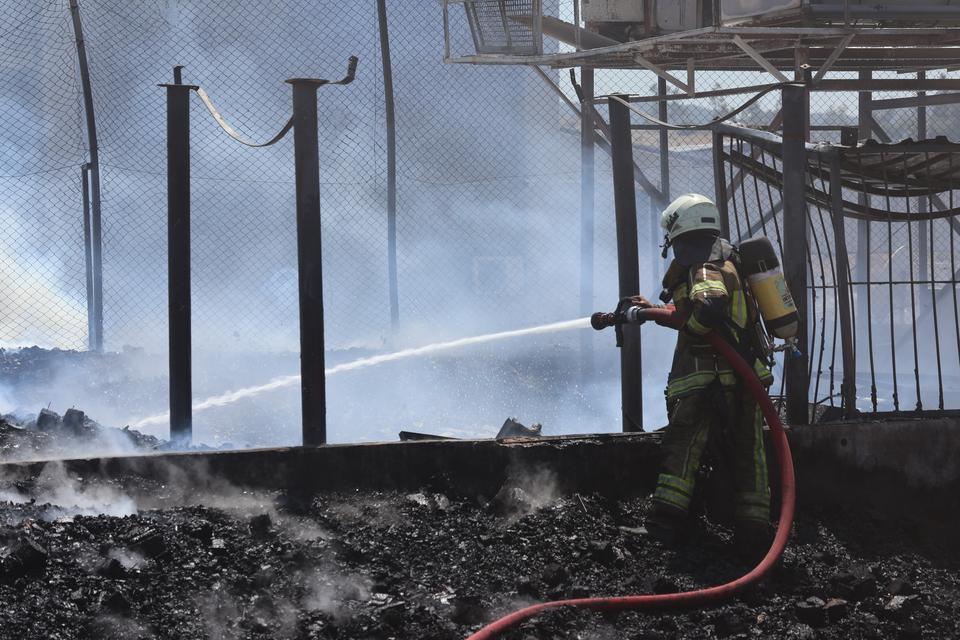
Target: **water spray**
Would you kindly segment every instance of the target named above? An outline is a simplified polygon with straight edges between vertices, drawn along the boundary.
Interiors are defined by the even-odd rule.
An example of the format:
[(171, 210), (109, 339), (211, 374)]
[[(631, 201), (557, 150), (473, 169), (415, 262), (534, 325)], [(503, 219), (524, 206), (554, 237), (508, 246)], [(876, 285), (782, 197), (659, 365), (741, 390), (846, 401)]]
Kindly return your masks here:
[[(324, 369), (326, 376), (370, 367), (386, 363), (414, 357), (427, 356), (437, 353), (506, 339), (587, 328), (591, 325), (589, 318), (576, 319), (521, 329), (456, 339), (369, 357), (362, 358)], [(215, 396), (209, 397), (194, 404), (192, 408), (193, 413), (227, 405), (279, 389), (299, 385), (301, 377), (298, 373), (275, 378), (263, 384), (239, 389)], [(166, 424), (169, 420), (169, 411), (142, 418), (131, 423), (131, 427), (136, 429), (155, 424)]]

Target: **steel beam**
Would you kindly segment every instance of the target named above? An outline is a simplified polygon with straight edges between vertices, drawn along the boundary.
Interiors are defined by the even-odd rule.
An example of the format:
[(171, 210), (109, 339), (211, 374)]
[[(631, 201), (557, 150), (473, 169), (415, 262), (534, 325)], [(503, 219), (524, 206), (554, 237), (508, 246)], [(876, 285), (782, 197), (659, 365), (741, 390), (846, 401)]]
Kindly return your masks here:
[[(607, 154), (611, 153), (610, 145), (608, 141), (610, 134), (610, 128), (608, 124), (596, 110), (592, 101), (584, 101), (580, 107), (587, 110), (592, 120), (594, 128), (599, 131), (601, 135), (595, 135), (594, 140), (596, 145)], [(633, 170), (636, 183), (652, 198), (663, 199), (662, 193), (649, 180), (638, 165), (634, 161)], [(538, 68), (534, 67), (540, 76), (580, 118), (582, 109), (577, 107), (562, 91), (557, 84)]]
[[(608, 101), (610, 113), (610, 137), (615, 205), (618, 257), (619, 294), (621, 298), (638, 294), (640, 289), (636, 199), (633, 172), (633, 149), (630, 125), (630, 112), (626, 105), (610, 97)], [(641, 340), (639, 326), (626, 324), (623, 328), (623, 344), (620, 355), (621, 365), (621, 389), (623, 420), (623, 432), (643, 431)]]
[[(580, 109), (581, 159), (580, 244), (580, 315), (586, 317), (594, 311), (594, 238), (595, 216), (595, 136), (593, 120), (590, 115), (592, 108), (590, 102), (593, 98), (594, 90), (594, 69), (585, 66), (581, 71), (581, 89), (584, 102)], [(582, 331), (580, 335), (580, 357), (581, 375), (584, 381), (589, 380), (593, 373), (593, 337), (590, 332)]]
[(728, 205), (728, 195), (726, 177), (724, 169), (725, 165), (723, 158), (724, 154), (723, 147), (723, 134), (715, 129), (712, 134), (712, 150), (714, 177), (715, 201), (720, 212), (721, 236), (730, 239), (730, 231)]
[(322, 276), (322, 254), (320, 202), (318, 125), (317, 88), (326, 82), (306, 79), (291, 79), (293, 103), (299, 296), (302, 421), (303, 446), (318, 446), (326, 443), (326, 419), (324, 325)]
[(822, 80), (855, 37), (852, 33), (846, 37), (833, 50), (817, 71), (813, 78), (814, 84)]
[(764, 58), (762, 54), (755, 49), (738, 35), (733, 36), (733, 43), (745, 53), (762, 68), (772, 75), (780, 82), (788, 82), (789, 80), (779, 69)]
[(921, 108), (929, 106), (948, 105), (960, 103), (960, 93), (944, 93), (929, 95), (922, 91), (918, 91), (918, 95), (914, 97), (895, 98), (878, 100), (872, 100), (872, 107), (873, 111), (890, 109), (911, 108)]
[(817, 92), (847, 92), (868, 91), (883, 92), (950, 91), (960, 91), (960, 79), (942, 78), (935, 78), (919, 81), (915, 79), (887, 78), (889, 79), (824, 79), (810, 89)]
[(94, 351), (103, 351), (103, 302), (101, 196), (99, 150), (96, 122), (88, 62), (78, 1), (70, 0), (69, 4), (76, 45), (84, 108), (88, 146), (89, 160), (87, 164), (89, 172), (90, 222), (90, 255), (92, 286), (88, 293), (93, 296), (88, 301), (88, 340), (89, 348)]
[[(928, 226), (932, 223), (924, 219), (918, 222), (919, 246), (918, 257), (920, 268), (925, 269), (928, 265), (928, 251), (933, 251), (933, 247), (928, 247)], [(916, 111), (917, 121), (917, 140), (924, 141), (927, 137), (927, 112), (925, 104), (919, 104)], [(917, 201), (919, 214), (924, 215), (928, 212), (929, 201), (921, 196)], [(926, 76), (925, 72), (921, 71), (917, 73), (917, 80), (923, 81)], [(921, 307), (925, 306), (928, 300), (924, 295), (920, 303)], [(926, 92), (918, 92), (917, 97), (921, 99), (926, 97)], [(930, 288), (935, 288), (932, 283)], [(930, 277), (933, 278), (933, 272)]]
[(387, 244), (388, 290), (391, 328), (395, 333), (399, 324), (398, 276), (397, 257), (397, 194), (396, 171), (396, 134), (395, 107), (386, 0), (377, 0), (377, 4), (385, 109), (386, 140), (387, 184)]
[(168, 191), (168, 313), (170, 440), (178, 446), (188, 446), (192, 438), (192, 361), (190, 248), (191, 202), (190, 147), (190, 92), (198, 87), (182, 84), (180, 66), (174, 69), (174, 83), (164, 85), (167, 93), (167, 169)]
[(840, 156), (834, 153), (830, 158), (830, 180), (831, 214), (836, 254), (836, 273), (837, 295), (841, 340), (843, 375), (841, 385), (841, 393), (844, 417), (849, 418), (856, 414), (856, 367), (855, 346), (852, 323), (852, 308), (850, 296), (849, 260), (845, 235), (845, 224), (840, 161)]
[(83, 215), (85, 282), (87, 309), (88, 349), (96, 352), (96, 338), (94, 330), (96, 323), (95, 318), (94, 295), (95, 285), (92, 258), (91, 233), (89, 163), (85, 163), (81, 168), (82, 211)]
[(660, 78), (669, 82), (686, 93), (689, 98), (695, 95), (695, 88), (693, 84), (688, 82), (684, 83), (657, 65), (652, 63), (639, 54), (635, 54), (633, 58), (636, 63), (642, 67), (654, 73)]
[[(864, 282), (869, 280), (872, 248), (870, 225), (868, 220), (857, 220), (857, 253), (855, 267), (855, 274), (858, 281)], [(867, 336), (868, 340), (872, 334), (872, 326), (870, 325), (871, 301), (869, 286), (861, 289), (855, 296), (857, 305), (860, 312), (857, 316), (857, 334), (861, 336)], [(859, 140), (865, 140), (871, 138), (872, 110), (872, 93), (868, 91), (859, 91), (858, 96), (858, 116)], [(865, 208), (870, 206), (870, 196), (862, 190), (858, 190), (858, 204)], [(869, 71), (864, 71), (859, 74), (858, 80), (865, 85), (871, 81), (873, 74)]]
[[(658, 290), (660, 283), (660, 273), (663, 265), (658, 244), (659, 239), (662, 234), (659, 222), (661, 211), (666, 208), (671, 198), (670, 176), (669, 139), (669, 130), (665, 127), (659, 127), (659, 152), (660, 188), (663, 198), (659, 201), (649, 198), (650, 207), (649, 216), (650, 242), (649, 250), (651, 281), (653, 286), (651, 290)], [(662, 122), (669, 122), (668, 103), (662, 99), (658, 104), (658, 119)], [(662, 97), (667, 96), (667, 85), (664, 79), (658, 77), (658, 94)]]
[(783, 175), (783, 249), (784, 271), (788, 288), (793, 293), (800, 319), (797, 341), (802, 353), (798, 356), (785, 358), (784, 366), (787, 420), (792, 425), (809, 424), (808, 392), (809, 388), (808, 355), (807, 252), (808, 211), (805, 195), (807, 165), (805, 143), (806, 138), (807, 94), (806, 88), (799, 84), (785, 85), (782, 91), (783, 131), (783, 149), (782, 153)]

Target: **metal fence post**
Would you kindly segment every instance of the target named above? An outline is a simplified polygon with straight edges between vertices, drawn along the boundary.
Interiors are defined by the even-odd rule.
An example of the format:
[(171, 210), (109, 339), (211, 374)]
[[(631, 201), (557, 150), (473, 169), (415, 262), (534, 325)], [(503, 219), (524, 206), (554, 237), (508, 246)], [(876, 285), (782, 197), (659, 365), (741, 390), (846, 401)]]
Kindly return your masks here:
[(317, 90), (327, 81), (301, 78), (286, 80), (292, 85), (294, 136), (300, 333), (301, 367), (302, 434), (303, 446), (318, 446), (326, 443), (325, 365), (320, 198)]
[(800, 320), (797, 338), (801, 354), (796, 357), (786, 357), (784, 366), (787, 419), (793, 425), (809, 423), (808, 393), (809, 385), (807, 328), (809, 324), (807, 298), (807, 252), (808, 207), (805, 196), (806, 178), (806, 108), (807, 92), (805, 86), (798, 84), (789, 84), (782, 88), (783, 138), (782, 162), (783, 166), (783, 254), (784, 270), (788, 288), (793, 294)]
[[(857, 254), (854, 274), (856, 282), (867, 283), (870, 279), (872, 246), (870, 224), (869, 220), (859, 219), (857, 223)], [(869, 344), (872, 330), (869, 321), (871, 313), (871, 292), (869, 284), (857, 285), (857, 308), (861, 311), (857, 315), (857, 334), (862, 341), (866, 337)], [(858, 140), (872, 139), (872, 92), (861, 90), (858, 94)], [(858, 194), (858, 204), (864, 207), (870, 207), (870, 195), (861, 190)], [(863, 82), (869, 82), (872, 78), (872, 71), (860, 71), (857, 78)]]
[(180, 445), (190, 444), (192, 436), (191, 304), (190, 253), (191, 180), (190, 175), (190, 117), (189, 104), (190, 92), (198, 87), (182, 84), (181, 67), (174, 68), (174, 84), (164, 84), (167, 94), (168, 249), (169, 384), (170, 388), (170, 441)]
[[(930, 221), (925, 219), (929, 206), (928, 198), (920, 197), (917, 200), (917, 210), (922, 219), (918, 221), (918, 263), (923, 269), (929, 264), (928, 254), (933, 251), (933, 247), (928, 246)], [(919, 104), (917, 108), (917, 139), (921, 141), (927, 139), (927, 110), (925, 105)], [(917, 71), (917, 81), (922, 83), (926, 78), (926, 71)], [(928, 301), (925, 295), (920, 298), (920, 308), (926, 307)], [(927, 95), (925, 91), (917, 91), (917, 97), (922, 98)], [(936, 290), (936, 285), (931, 281), (930, 286), (932, 290)], [(935, 279), (932, 274), (931, 280)]]
[(730, 231), (726, 176), (724, 170), (725, 165), (723, 144), (724, 136), (718, 131), (712, 131), (712, 152), (714, 175), (715, 201), (720, 212), (721, 232), (722, 237), (730, 239)]
[(91, 83), (80, 14), (78, 0), (68, 0), (76, 43), (78, 62), (83, 97), (88, 144), (89, 162), (89, 185), (83, 192), (90, 195), (89, 213), (90, 235), (89, 241), (91, 285), (88, 289), (88, 343), (90, 350), (103, 351), (102, 243), (100, 169), (98, 141)]
[[(660, 213), (671, 201), (670, 192), (669, 130), (665, 127), (659, 125), (659, 150), (660, 190), (663, 198), (659, 200), (653, 198), (649, 198), (649, 219), (650, 237), (649, 241), (651, 278), (651, 291), (659, 290), (661, 282), (661, 274), (663, 262), (660, 256), (659, 240), (662, 236), (660, 225)], [(658, 103), (658, 119), (663, 122), (668, 122), (669, 114), (667, 97), (667, 86), (665, 78), (658, 78), (658, 96), (662, 98)]]
[[(633, 170), (633, 150), (630, 112), (626, 105), (616, 99), (626, 100), (626, 96), (616, 96), (608, 98), (610, 117), (610, 137), (615, 205), (618, 258), (619, 293), (621, 298), (638, 294), (640, 289), (636, 199)], [(623, 328), (623, 344), (620, 355), (621, 363), (621, 389), (624, 432), (643, 431), (641, 340), (639, 327), (626, 324)]]
[(94, 328), (96, 324), (96, 316), (94, 302), (94, 296), (95, 286), (92, 257), (90, 195), (90, 164), (86, 162), (81, 168), (81, 180), (84, 240), (85, 285), (87, 308), (88, 343), (88, 350), (97, 351), (97, 342)]
[(396, 147), (395, 107), (386, 0), (377, 0), (380, 45), (382, 64), (385, 110), (386, 132), (387, 188), (387, 249), (389, 301), (391, 328), (396, 331), (399, 324), (398, 278), (397, 255), (397, 220)]
[(843, 415), (846, 419), (856, 414), (856, 364), (850, 291), (849, 264), (845, 232), (844, 204), (842, 190), (840, 154), (836, 151), (830, 158), (830, 183), (831, 209), (834, 237), (834, 245), (836, 249), (836, 282), (841, 341), (843, 376), (841, 384), (841, 392)]
[[(594, 272), (595, 180), (595, 140), (592, 101), (594, 94), (594, 69), (581, 66), (581, 85), (583, 97), (580, 116), (581, 138), (581, 159), (580, 182), (581, 189), (580, 216), (580, 313), (584, 316), (591, 315), (594, 305)], [(593, 374), (593, 337), (590, 332), (582, 331), (580, 335), (580, 354), (581, 376), (585, 382)]]

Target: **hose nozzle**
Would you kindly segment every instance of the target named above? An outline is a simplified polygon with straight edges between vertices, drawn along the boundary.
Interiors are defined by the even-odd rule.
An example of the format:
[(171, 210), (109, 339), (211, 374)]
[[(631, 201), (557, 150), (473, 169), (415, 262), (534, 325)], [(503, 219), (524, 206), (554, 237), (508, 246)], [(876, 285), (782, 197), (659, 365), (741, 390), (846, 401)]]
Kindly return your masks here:
[(616, 319), (616, 314), (608, 312), (596, 312), (591, 317), (591, 324), (592, 328), (599, 331), (617, 324)]

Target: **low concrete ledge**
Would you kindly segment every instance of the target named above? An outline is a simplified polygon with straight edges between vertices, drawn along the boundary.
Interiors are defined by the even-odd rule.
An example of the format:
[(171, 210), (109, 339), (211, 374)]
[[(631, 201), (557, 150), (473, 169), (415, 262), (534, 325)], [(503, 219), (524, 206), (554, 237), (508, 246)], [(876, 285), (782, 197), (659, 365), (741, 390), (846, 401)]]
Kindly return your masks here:
[(889, 473), (910, 487), (921, 489), (931, 489), (947, 487), (960, 480), (960, 418), (936, 418), (877, 422), (866, 421), (842, 422), (791, 428), (790, 439), (798, 466), (820, 466), (819, 461), (829, 460), (830, 464), (866, 472)]
[[(139, 456), (93, 458), (58, 461), (70, 475), (88, 478), (106, 478), (122, 481), (132, 478), (147, 478), (163, 484), (215, 490), (218, 485), (284, 490), (293, 493), (360, 490), (390, 490), (413, 491), (425, 486), (458, 494), (493, 496), (508, 475), (549, 471), (560, 492), (604, 492), (615, 497), (652, 491), (659, 462), (659, 436), (655, 434), (603, 434), (587, 436), (570, 436), (499, 440), (438, 440), (301, 447), (227, 451), (150, 454)], [(27, 462), (0, 465), (0, 477), (15, 478), (35, 477), (48, 462)]]
[[(660, 463), (659, 433), (547, 437), (503, 440), (435, 440), (246, 450), (152, 454), (140, 456), (94, 458), (57, 461), (73, 477), (112, 479), (130, 487), (131, 494), (157, 489), (175, 495), (235, 488), (282, 490), (294, 496), (330, 491), (377, 490), (415, 491), (423, 487), (456, 495), (493, 497), (507, 476), (550, 472), (550, 480), (560, 492), (602, 493), (614, 499), (652, 492)], [(953, 526), (960, 504), (960, 419), (938, 419), (835, 423), (792, 428), (789, 433), (796, 468), (800, 507), (828, 504), (866, 507), (885, 517), (907, 517), (924, 523), (936, 521)], [(8, 482), (35, 477), (48, 462), (0, 464), (0, 479)], [(771, 478), (779, 476), (772, 463)]]

